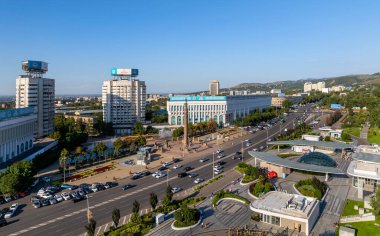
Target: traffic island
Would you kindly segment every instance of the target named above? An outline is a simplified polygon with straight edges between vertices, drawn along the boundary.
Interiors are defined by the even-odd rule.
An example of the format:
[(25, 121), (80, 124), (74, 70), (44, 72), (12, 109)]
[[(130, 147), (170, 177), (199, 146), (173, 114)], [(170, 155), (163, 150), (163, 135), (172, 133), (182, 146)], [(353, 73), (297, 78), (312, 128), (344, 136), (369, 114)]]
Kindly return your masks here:
[(187, 230), (195, 227), (199, 225), (202, 219), (202, 215), (200, 211), (199, 210), (194, 208), (190, 208), (186, 205), (182, 205), (174, 214), (174, 217), (175, 221), (171, 224), (171, 228), (174, 230), (178, 231), (183, 230)]

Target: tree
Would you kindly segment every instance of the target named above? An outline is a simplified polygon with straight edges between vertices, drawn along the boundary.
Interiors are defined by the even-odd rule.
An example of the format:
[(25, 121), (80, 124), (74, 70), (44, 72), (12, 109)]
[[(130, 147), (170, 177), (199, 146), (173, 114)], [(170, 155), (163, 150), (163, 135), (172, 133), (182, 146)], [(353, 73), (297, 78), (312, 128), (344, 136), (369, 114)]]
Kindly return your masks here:
[(83, 154), (84, 153), (84, 149), (80, 146), (79, 145), (76, 149), (76, 154)]
[(380, 188), (378, 188), (375, 195), (371, 200), (371, 205), (374, 209), (376, 215), (379, 215), (380, 213)]
[(125, 143), (122, 139), (118, 138), (118, 140), (117, 138), (113, 144), (114, 152), (117, 157), (120, 153), (120, 150), (124, 148), (125, 148)]
[(162, 200), (162, 205), (165, 207), (169, 206), (171, 202), (168, 196), (166, 195)]
[(8, 194), (15, 195), (19, 192), (21, 191), (23, 184), (20, 179), (20, 178), (17, 177), (17, 175), (10, 173), (5, 173), (7, 174), (3, 174), (0, 178), (0, 192), (3, 194)]
[(169, 185), (168, 184), (166, 191), (166, 195), (170, 202), (172, 199), (173, 195), (172, 191), (172, 187)]
[(141, 135), (145, 134), (145, 131), (143, 126), (141, 122), (136, 122), (134, 126), (133, 134), (136, 134)]
[(87, 234), (90, 236), (94, 236), (95, 235), (96, 223), (96, 222), (92, 217), (89, 221), (88, 225), (85, 226), (86, 230), (87, 230)]
[(157, 208), (156, 207), (158, 203), (158, 198), (156, 194), (152, 192), (151, 194), (150, 192), (150, 203), (153, 209), (153, 210)]
[(102, 142), (98, 142), (94, 148), (93, 147), (93, 151), (97, 153), (99, 152), (103, 154), (106, 149), (107, 149), (107, 146)]
[(286, 110), (290, 110), (288, 109), (293, 106), (293, 102), (287, 99), (283, 101), (282, 105)]
[(61, 164), (61, 166), (67, 165), (66, 164), (66, 160), (69, 155), (69, 153), (67, 149), (65, 148), (63, 148), (60, 154), (60, 158), (59, 160)]
[(145, 138), (141, 135), (140, 135), (136, 138), (135, 142), (137, 146), (137, 147), (141, 147), (146, 145), (147, 142)]
[(140, 205), (138, 201), (136, 200), (134, 200), (133, 205), (133, 207), (132, 212), (138, 214), (140, 207)]
[(116, 208), (114, 210), (113, 208), (112, 215), (112, 219), (115, 227), (117, 227), (119, 223), (120, 217), (120, 210)]

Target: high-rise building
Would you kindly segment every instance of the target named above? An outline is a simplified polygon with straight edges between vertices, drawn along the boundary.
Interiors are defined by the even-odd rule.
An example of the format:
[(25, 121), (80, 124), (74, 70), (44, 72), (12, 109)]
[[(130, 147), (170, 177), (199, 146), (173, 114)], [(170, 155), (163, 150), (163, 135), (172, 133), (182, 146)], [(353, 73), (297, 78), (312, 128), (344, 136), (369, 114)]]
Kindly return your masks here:
[(146, 91), (145, 82), (137, 80), (138, 73), (138, 69), (119, 69), (113, 68), (111, 71), (112, 80), (105, 81), (103, 82), (102, 93), (103, 117), (104, 122), (111, 123), (114, 129), (117, 134), (131, 133), (133, 127), (136, 122), (145, 122)]
[(26, 75), (20, 75), (16, 80), (16, 108), (35, 107), (35, 112), (37, 116), (36, 135), (38, 137), (42, 137), (47, 136), (53, 132), (54, 132), (54, 110), (55, 88), (55, 80), (53, 79), (44, 78), (44, 74), (48, 71), (48, 64), (41, 61), (31, 61), (30, 60), (22, 62), (22, 69), (26, 71)]
[(209, 93), (212, 97), (213, 96), (219, 95), (219, 91), (220, 87), (219, 82), (218, 80), (211, 80), (209, 84)]
[(322, 82), (318, 82), (313, 84), (314, 83), (308, 82), (307, 81), (304, 85), (304, 92), (309, 92), (314, 90), (315, 91), (322, 91), (323, 88), (325, 88), (325, 83), (323, 80)]

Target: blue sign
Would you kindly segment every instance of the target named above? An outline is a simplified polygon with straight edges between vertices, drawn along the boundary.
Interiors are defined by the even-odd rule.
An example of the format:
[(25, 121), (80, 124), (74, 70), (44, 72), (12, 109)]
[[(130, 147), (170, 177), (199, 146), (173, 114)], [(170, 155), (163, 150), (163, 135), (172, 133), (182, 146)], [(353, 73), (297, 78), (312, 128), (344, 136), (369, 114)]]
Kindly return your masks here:
[(171, 96), (170, 99), (170, 101), (186, 101), (184, 100), (191, 101), (226, 101), (226, 96)]
[(0, 113), (0, 120), (5, 120), (14, 118), (24, 116), (29, 115), (33, 113), (34, 113), (35, 109), (34, 107), (29, 107), (25, 108), (21, 108), (5, 110), (1, 110)]
[(330, 107), (332, 109), (341, 109), (342, 108), (340, 104), (331, 104)]

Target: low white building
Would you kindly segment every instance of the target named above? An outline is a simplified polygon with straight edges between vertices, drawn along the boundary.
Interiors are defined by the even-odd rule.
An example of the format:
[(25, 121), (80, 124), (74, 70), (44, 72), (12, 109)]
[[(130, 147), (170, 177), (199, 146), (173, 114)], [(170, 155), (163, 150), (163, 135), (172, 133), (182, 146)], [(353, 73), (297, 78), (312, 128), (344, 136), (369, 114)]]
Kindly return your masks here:
[(259, 199), (252, 202), (249, 208), (256, 213), (258, 213), (262, 222), (275, 225), (297, 231), (309, 235), (319, 216), (320, 208), (320, 202), (315, 198), (281, 192), (271, 191), (273, 192), (269, 192)]
[(195, 123), (206, 122), (210, 120), (214, 120), (219, 124), (227, 125), (232, 124), (235, 119), (239, 117), (243, 117), (255, 111), (256, 109), (263, 110), (271, 105), (271, 96), (269, 95), (254, 95), (232, 96), (171, 96), (167, 102), (168, 122), (171, 125), (184, 125), (184, 104), (187, 100), (188, 108), (188, 113), (189, 123)]
[(37, 121), (37, 115), (35, 114), (35, 110), (34, 106), (29, 108), (21, 108), (17, 109), (5, 110), (0, 111), (0, 162), (5, 162), (12, 159), (33, 147), (33, 137), (35, 133), (36, 129)]
[(329, 136), (333, 139), (340, 139), (343, 132), (343, 130), (339, 129), (333, 129), (329, 126), (327, 126), (319, 128), (320, 135), (324, 138), (327, 136)]

